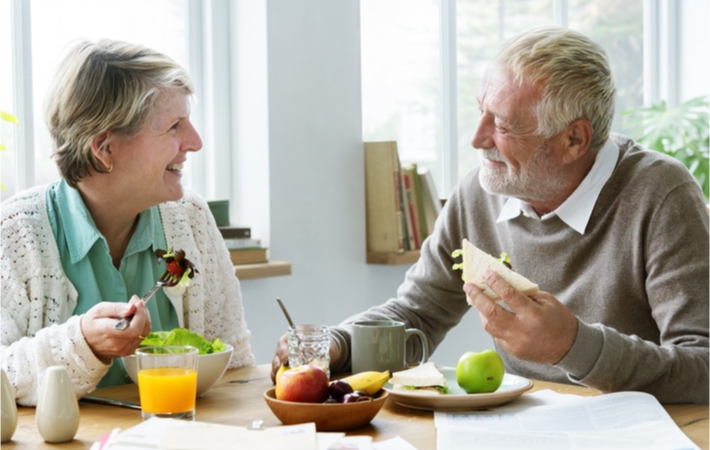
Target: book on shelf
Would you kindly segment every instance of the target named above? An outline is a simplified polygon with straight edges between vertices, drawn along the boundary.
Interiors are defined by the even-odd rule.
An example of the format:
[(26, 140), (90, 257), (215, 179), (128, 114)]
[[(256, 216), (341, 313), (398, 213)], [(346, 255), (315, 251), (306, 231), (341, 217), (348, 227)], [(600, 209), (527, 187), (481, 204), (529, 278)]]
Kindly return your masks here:
[(249, 227), (231, 226), (222, 226), (218, 228), (223, 238), (228, 239), (251, 238), (251, 230)]
[(400, 190), (401, 206), (403, 222), (403, 231), (405, 251), (414, 250), (418, 247), (416, 245), (415, 230), (413, 226), (412, 216), (413, 212), (410, 206), (411, 197), (407, 187), (408, 186), (408, 182), (400, 164), (398, 168), (400, 182), (399, 186)]
[(412, 177), (414, 180), (414, 190), (416, 201), (418, 216), (418, 222), (421, 240), (423, 242), (428, 237), (432, 230), (429, 227), (426, 218), (424, 206), (423, 189), (423, 183), (420, 174), (419, 175), (417, 164), (412, 164)]
[(227, 248), (231, 250), (232, 249), (257, 248), (261, 247), (261, 240), (252, 238), (225, 238), (224, 241)]
[(418, 167), (418, 171), (421, 188), (421, 192), (424, 217), (429, 235), (433, 232), (436, 219), (441, 211), (442, 208), (441, 203), (431, 171), (425, 167)]
[(402, 172), (402, 176), (404, 183), (405, 194), (407, 213), (407, 218), (409, 222), (408, 230), (411, 229), (411, 235), (410, 244), (412, 249), (421, 249), (422, 237), (420, 231), (418, 207), (416, 200), (416, 196), (414, 180), (415, 173), (412, 172), (411, 169), (403, 168)]
[(267, 249), (262, 247), (258, 248), (249, 248), (233, 249), (229, 250), (231, 260), (234, 265), (245, 264), (265, 263), (268, 262), (267, 253)]
[(400, 167), (397, 145), (395, 141), (385, 141), (381, 142), (364, 142), (365, 157), (366, 201), (367, 247), (368, 251), (401, 253), (405, 251)]

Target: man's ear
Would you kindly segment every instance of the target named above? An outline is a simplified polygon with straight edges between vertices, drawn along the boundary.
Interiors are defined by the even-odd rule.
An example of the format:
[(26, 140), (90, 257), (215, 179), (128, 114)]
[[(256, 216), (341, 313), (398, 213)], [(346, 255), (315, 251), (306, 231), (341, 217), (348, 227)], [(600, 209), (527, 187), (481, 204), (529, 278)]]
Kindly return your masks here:
[(112, 161), (113, 157), (109, 140), (109, 132), (104, 132), (94, 138), (91, 143), (91, 150), (95, 158), (101, 162), (109, 171), (112, 169), (113, 165)]
[(586, 154), (589, 150), (591, 143), (593, 132), (591, 123), (585, 119), (579, 119), (572, 122), (567, 128), (565, 132), (565, 150), (563, 156), (564, 163), (569, 164), (574, 162)]

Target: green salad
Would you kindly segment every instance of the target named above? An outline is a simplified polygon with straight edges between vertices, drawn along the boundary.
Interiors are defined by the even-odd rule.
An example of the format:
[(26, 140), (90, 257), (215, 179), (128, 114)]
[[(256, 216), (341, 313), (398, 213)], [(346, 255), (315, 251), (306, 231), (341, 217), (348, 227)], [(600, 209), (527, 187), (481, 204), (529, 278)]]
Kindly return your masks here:
[(209, 341), (202, 336), (183, 328), (177, 328), (170, 331), (162, 331), (152, 332), (141, 342), (140, 346), (190, 345), (198, 348), (200, 354), (207, 354), (218, 353), (226, 349), (226, 345), (218, 338)]

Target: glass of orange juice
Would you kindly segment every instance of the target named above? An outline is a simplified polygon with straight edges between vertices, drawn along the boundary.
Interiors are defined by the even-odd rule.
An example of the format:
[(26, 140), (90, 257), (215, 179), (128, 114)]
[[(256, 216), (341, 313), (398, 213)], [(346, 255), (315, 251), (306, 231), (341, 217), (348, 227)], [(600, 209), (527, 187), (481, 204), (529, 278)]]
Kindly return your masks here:
[(136, 350), (138, 384), (142, 416), (144, 420), (153, 417), (172, 418), (190, 420), (194, 420), (196, 395), (198, 354), (198, 348), (190, 346), (156, 346), (152, 347), (141, 347)]

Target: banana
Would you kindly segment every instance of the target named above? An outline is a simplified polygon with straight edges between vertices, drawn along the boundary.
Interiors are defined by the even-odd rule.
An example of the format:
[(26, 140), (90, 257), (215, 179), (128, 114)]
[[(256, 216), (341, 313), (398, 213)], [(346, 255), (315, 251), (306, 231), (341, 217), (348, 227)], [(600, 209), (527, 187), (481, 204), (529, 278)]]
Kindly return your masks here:
[(289, 362), (290, 361), (286, 360), (282, 362), (282, 363), (274, 378), (274, 384), (277, 384), (280, 377), (283, 372), (290, 369)]
[(353, 391), (357, 391), (360, 390), (365, 392), (369, 395), (374, 395), (384, 386), (391, 377), (391, 372), (388, 370), (382, 372), (370, 371), (361, 372), (341, 379), (352, 386)]

